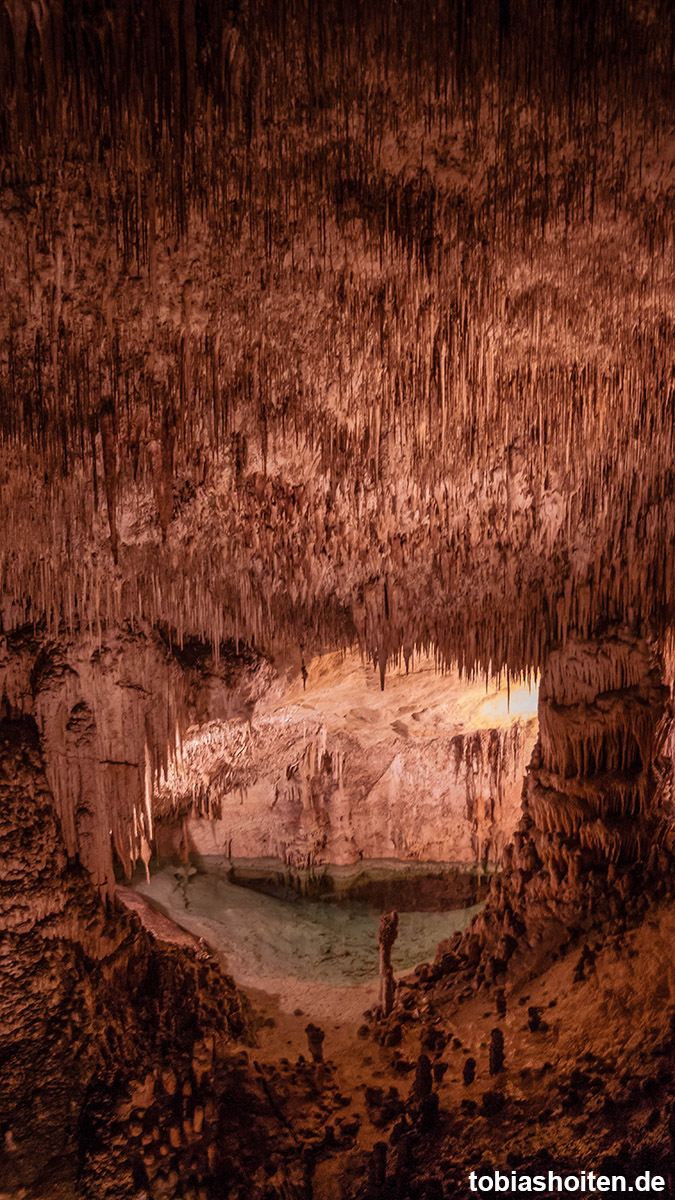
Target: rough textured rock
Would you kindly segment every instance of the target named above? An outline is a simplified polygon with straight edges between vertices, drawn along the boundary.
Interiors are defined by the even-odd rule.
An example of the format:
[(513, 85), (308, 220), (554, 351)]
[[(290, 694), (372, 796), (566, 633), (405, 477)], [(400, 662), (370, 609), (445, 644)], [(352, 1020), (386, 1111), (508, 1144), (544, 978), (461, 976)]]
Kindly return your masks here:
[(523, 817), (505, 861), (505, 870), (493, 881), (487, 909), (475, 920), (464, 947), (474, 965), (483, 958), (483, 974), (491, 981), (504, 970), (512, 956), (533, 961), (587, 928), (611, 918), (619, 927), (629, 912), (661, 889), (671, 869), (673, 850), (673, 821), (670, 759), (666, 756), (672, 720), (669, 690), (662, 682), (663, 665), (651, 644), (624, 631), (591, 641), (572, 640), (551, 655), (541, 681), (539, 697), (539, 735), (523, 791)]
[(4, 639), (0, 648), (0, 708), (10, 715), (34, 717), (38, 727), (47, 778), (55, 800), (69, 856), (79, 858), (99, 888), (113, 891), (112, 846), (127, 874), (138, 860), (149, 861), (153, 836), (153, 793), (180, 753), (183, 733), (196, 721), (246, 714), (273, 678), (269, 664), (251, 654), (212, 662), (207, 647), (173, 648), (154, 632), (115, 633), (94, 642), (91, 638), (65, 638), (56, 643), (27, 632)]
[[(73, 1177), (78, 1162), (86, 1180), (96, 1144), (88, 1128), (101, 1104), (110, 1117), (117, 1098), (137, 1080), (145, 1080), (151, 1097), (161, 1072), (185, 1077), (208, 1044), (204, 1069), (231, 1054), (230, 1043), (247, 1032), (247, 1007), (235, 987), (214, 965), (200, 960), (196, 949), (161, 944), (150, 938), (136, 919), (99, 896), (86, 871), (70, 862), (43, 767), (36, 728), (30, 720), (0, 722), (0, 834), (3, 869), (0, 884), (0, 1046), (3, 1068), (0, 1079), (0, 1109), (5, 1137), (2, 1167), (3, 1185), (47, 1187)], [(112, 1131), (101, 1128), (110, 1175), (115, 1179)], [(92, 1185), (92, 1195), (109, 1194)]]
[[(675, 686), (674, 98), (675, 10), (672, 1), (410, 0), (244, 0), (224, 7), (219, 0), (4, 0), (0, 8), (0, 621), (3, 638), (1, 832), (9, 865), (2, 881), (2, 1095), (7, 1179), (81, 1168), (81, 1189), (114, 1200), (156, 1190), (157, 1198), (308, 1196), (322, 1156), (336, 1150), (336, 1124), (304, 1103), (302, 1070), (279, 1077), (306, 1132), (294, 1131), (264, 1067), (228, 1061), (213, 1071), (213, 991), (229, 1012), (235, 993), (204, 960), (153, 943), (111, 906), (112, 840), (124, 867), (149, 855), (152, 793), (180, 764), (180, 738), (190, 726), (232, 717), (222, 649), (281, 655), (304, 681), (316, 653), (360, 647), (385, 686), (387, 672), (423, 652), (473, 678), (541, 676), (540, 735), (526, 780), (523, 818), (487, 907), (470, 932), (415, 977), (410, 1015), (474, 1004), (462, 1038), (487, 1019), (474, 1009), (481, 983), (533, 988), (530, 1009), (560, 1004), (565, 1021), (533, 1021), (531, 1079), (464, 1098), (463, 1114), (429, 1104), (409, 1121), (401, 1101), (378, 1083), (364, 1093), (377, 1128), (399, 1119), (388, 1146), (369, 1135), (324, 1178), (326, 1195), (461, 1196), (468, 1162), (494, 1156), (494, 1135), (531, 1167), (552, 1162), (627, 1167), (634, 1146), (672, 1175), (672, 913), (672, 810), (665, 769), (667, 686)], [(278, 837), (279, 852), (324, 850), (314, 802), (340, 789), (342, 744), (315, 730), (307, 741), (290, 736), (283, 793), (295, 820)], [(498, 852), (490, 812), (466, 813), (471, 860)], [(592, 1022), (595, 1094), (578, 1115), (585, 1020)], [(496, 763), (517, 746), (479, 735), (483, 780), (494, 797)], [(396, 751), (381, 788), (371, 779), (361, 795), (383, 806), (397, 782)], [(226, 802), (234, 753), (228, 745), (213, 800)], [(212, 682), (189, 701), (192, 652)], [(209, 643), (214, 665), (207, 670), (197, 646)], [(86, 1119), (74, 1133), (70, 1099)], [(476, 744), (461, 747), (467, 776)]]
[(34, 10), (21, 0), (3, 5), (0, 71), (8, 102), (0, 136), (3, 265), (0, 571), (4, 629), (44, 620), (48, 633), (144, 620), (219, 644), (228, 637), (284, 646), (301, 660), (318, 646), (362, 645), (381, 670), (421, 645), (470, 669), (540, 668), (548, 647), (572, 632), (589, 635), (598, 619), (651, 619), (666, 628), (674, 612), (672, 320), (673, 293), (672, 11), (665, 2), (592, 5), (482, 2), (454, 11), (438, 0), (425, 7), (328, 3), (312, 21), (297, 0), (224, 10), (218, 5), (89, 6), (85, 18), (72, 0)]
[[(322, 687), (306, 696), (285, 685), (265, 658), (222, 646), (217, 664), (206, 647), (192, 643), (180, 649), (146, 629), (100, 640), (72, 637), (56, 643), (27, 632), (4, 638), (0, 658), (0, 702), (8, 715), (33, 716), (38, 724), (46, 770), (71, 857), (77, 855), (98, 886), (110, 892), (113, 886), (112, 848), (127, 875), (139, 860), (147, 865), (153, 850), (257, 857), (273, 855), (288, 864), (349, 863), (362, 857), (443, 859), (469, 866), (498, 861), (518, 817), (523, 769), (533, 738), (533, 721), (519, 718), (518, 693), (511, 714), (500, 691), (464, 686), (455, 677), (436, 674), (431, 665), (412, 673), (414, 684), (406, 699), (421, 733), (404, 737), (390, 714), (400, 710), (405, 677), (400, 677), (382, 712), (373, 701), (341, 725), (327, 706), (333, 681), (341, 682), (341, 672), (318, 666)], [(353, 702), (367, 671), (349, 660), (346, 691), (337, 704)], [(477, 724), (470, 734), (462, 731), (462, 720)], [(521, 709), (533, 699), (523, 687)], [(355, 720), (366, 732), (348, 731)]]

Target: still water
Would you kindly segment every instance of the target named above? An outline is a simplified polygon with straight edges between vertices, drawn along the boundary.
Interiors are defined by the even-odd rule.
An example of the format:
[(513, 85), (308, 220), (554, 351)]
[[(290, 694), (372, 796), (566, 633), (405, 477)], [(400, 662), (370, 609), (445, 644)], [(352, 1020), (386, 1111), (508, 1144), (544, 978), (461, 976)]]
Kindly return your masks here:
[[(362, 985), (378, 977), (378, 911), (362, 903), (336, 904), (291, 895), (281, 898), (230, 883), (222, 867), (203, 867), (186, 882), (176, 878), (176, 867), (170, 866), (154, 871), (149, 884), (141, 880), (134, 886), (152, 905), (192, 933), (203, 938), (239, 983), (265, 988), (266, 982), (290, 977), (300, 982), (346, 987)], [(399, 932), (391, 958), (396, 973), (408, 971), (419, 963), (433, 959), (439, 941), (466, 927), (481, 905), (441, 912), (400, 912)]]

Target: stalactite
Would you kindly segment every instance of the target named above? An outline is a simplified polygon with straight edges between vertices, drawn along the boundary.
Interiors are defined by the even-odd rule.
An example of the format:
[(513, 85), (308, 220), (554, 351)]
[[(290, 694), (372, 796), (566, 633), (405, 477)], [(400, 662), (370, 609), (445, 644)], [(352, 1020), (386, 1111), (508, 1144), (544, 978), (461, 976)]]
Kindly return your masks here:
[[(78, 856), (98, 887), (111, 893), (114, 887), (112, 847), (127, 875), (141, 859), (147, 868), (153, 836), (153, 799), (161, 778), (180, 768), (182, 735), (192, 721), (196, 681), (188, 664), (169, 652), (163, 640), (146, 632), (135, 637), (117, 634), (106, 639), (96, 651), (86, 639), (62, 640), (59, 646), (41, 645), (40, 638), (13, 639), (0, 662), (0, 696), (12, 714), (34, 715), (40, 732), (46, 772), (60, 819), (69, 856)], [(205, 715), (223, 718), (241, 701), (214, 670), (205, 677), (211, 681)], [(245, 691), (256, 687), (255, 672), (242, 665), (233, 674)]]
[(100, 424), (103, 452), (104, 480), (110, 536), (110, 542), (113, 558), (117, 565), (119, 552), (117, 507), (118, 503), (118, 474), (116, 441), (113, 423), (112, 413), (108, 410), (101, 415)]
[[(14, 42), (3, 51), (12, 96), (0, 143), (7, 197), (0, 208), (8, 298), (0, 362), (1, 572), (8, 630), (31, 620), (99, 629), (137, 618), (219, 642), (227, 635), (277, 648), (362, 644), (384, 674), (404, 646), (428, 648), (465, 669), (537, 670), (551, 646), (602, 621), (649, 619), (667, 629), (675, 604), (673, 522), (672, 199), (659, 166), (670, 84), (658, 46), (632, 2), (617, 15), (607, 0), (581, 74), (573, 69), (587, 26), (568, 0), (551, 14), (524, 0), (506, 38), (491, 7), (483, 20), (455, 20), (433, 2), (414, 32), (399, 13), (381, 30), (376, 12), (352, 4), (336, 24), (331, 3), (312, 23), (291, 3), (283, 46), (270, 9), (256, 24), (233, 14), (225, 30), (206, 6), (161, 4), (140, 15), (119, 4), (105, 29), (92, 12), (83, 32), (73, 7), (5, 2)], [(636, 56), (618, 127), (611, 65), (626, 44)], [(101, 467), (116, 585), (99, 586), (106, 539), (97, 510)], [(625, 33), (634, 23), (645, 32), (638, 51)], [(547, 73), (554, 65), (567, 82), (558, 95)], [(18, 280), (28, 282), (30, 303), (21, 302)], [(27, 200), (10, 200), (15, 178)], [(441, 56), (444, 85), (432, 88)]]

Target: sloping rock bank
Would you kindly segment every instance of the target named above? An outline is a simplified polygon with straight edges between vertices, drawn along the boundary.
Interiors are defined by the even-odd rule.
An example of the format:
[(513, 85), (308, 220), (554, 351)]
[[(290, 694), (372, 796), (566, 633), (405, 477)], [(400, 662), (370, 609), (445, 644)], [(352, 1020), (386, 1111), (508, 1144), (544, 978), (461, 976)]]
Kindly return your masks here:
[[(250, 1136), (252, 1113), (269, 1108), (249, 1066), (238, 1058), (237, 1040), (250, 1038), (250, 1012), (246, 1001), (203, 949), (155, 940), (116, 902), (102, 901), (85, 870), (67, 856), (53, 800), (47, 784), (35, 725), (27, 721), (0, 721), (0, 935), (0, 1110), (4, 1140), (0, 1155), (0, 1178), (9, 1195), (109, 1197), (116, 1200), (133, 1195), (151, 1178), (157, 1181), (153, 1195), (174, 1196), (175, 1181), (196, 1171), (235, 1183), (256, 1173), (267, 1134), (264, 1115), (256, 1124), (255, 1141)], [(207, 1099), (217, 1116), (195, 1142), (195, 1130), (204, 1126)]]

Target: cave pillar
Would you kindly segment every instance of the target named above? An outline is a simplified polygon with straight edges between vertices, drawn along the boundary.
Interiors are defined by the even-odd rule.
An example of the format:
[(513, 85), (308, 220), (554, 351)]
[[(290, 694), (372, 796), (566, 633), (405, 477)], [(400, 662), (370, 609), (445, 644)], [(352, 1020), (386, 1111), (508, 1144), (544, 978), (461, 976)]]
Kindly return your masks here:
[(674, 829), (671, 815), (670, 764), (665, 752), (672, 719), (669, 690), (663, 684), (659, 657), (648, 640), (623, 633), (592, 640), (572, 639), (550, 654), (541, 678), (539, 700), (539, 735), (523, 787), (523, 817), (505, 857), (505, 870), (494, 880), (485, 913), (470, 935), (470, 953), (481, 958), (487, 979), (497, 977), (514, 955), (551, 952), (592, 927), (607, 923), (620, 930), (632, 911), (640, 911), (649, 896), (657, 895), (669, 870)]

